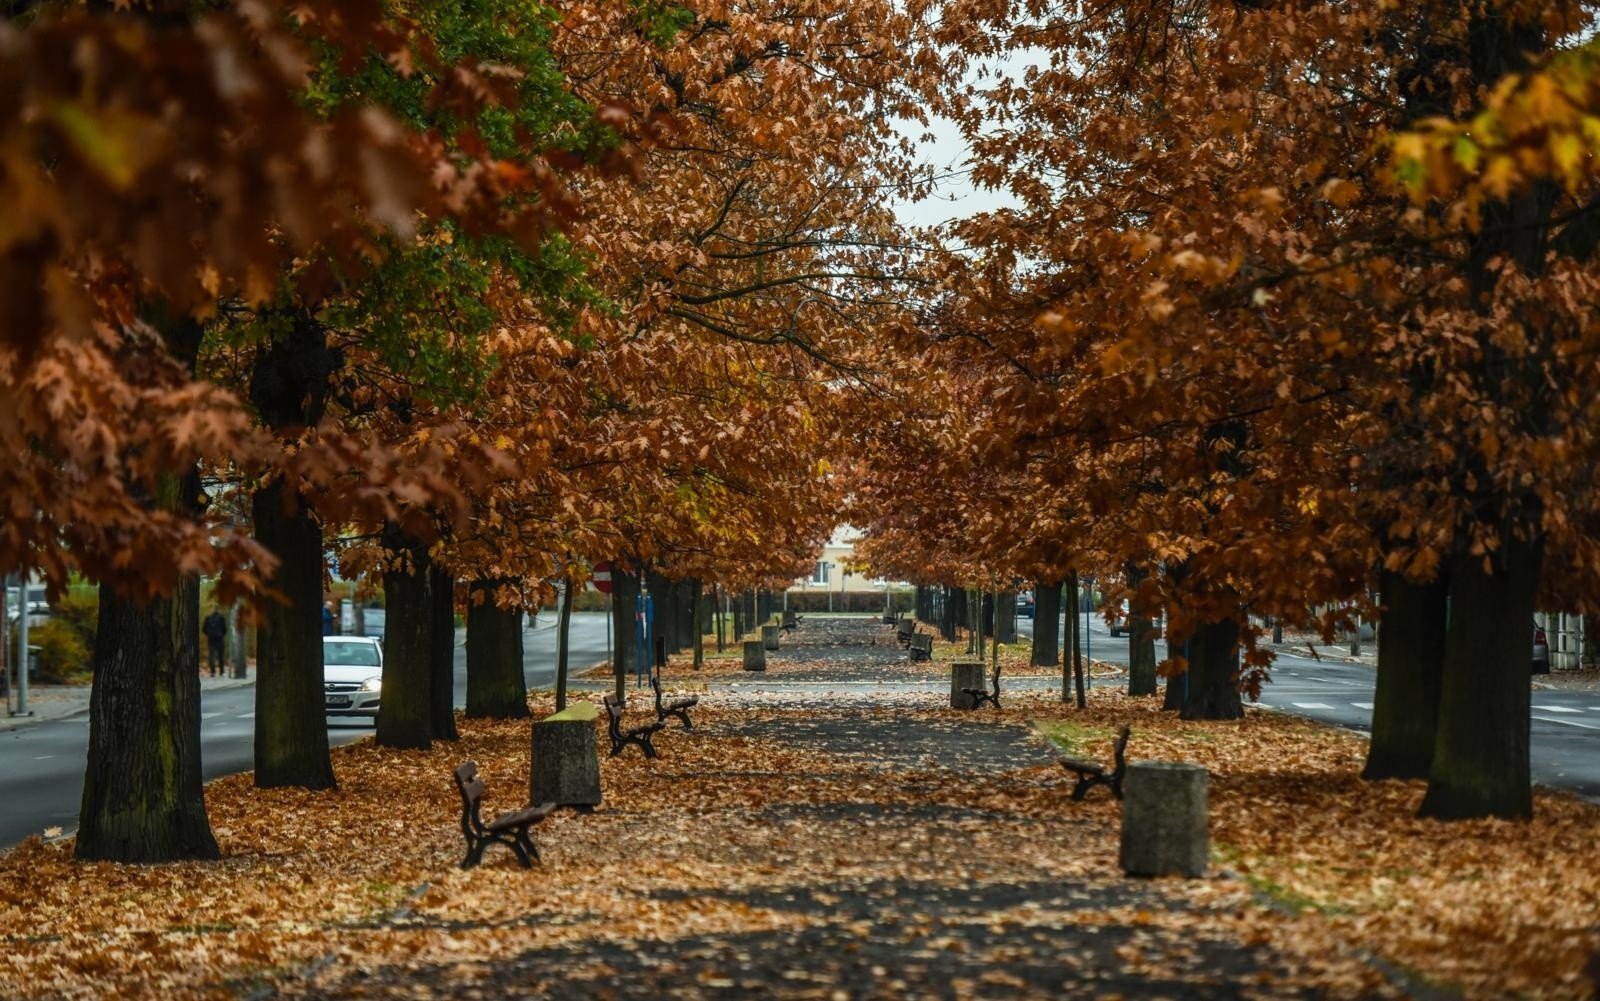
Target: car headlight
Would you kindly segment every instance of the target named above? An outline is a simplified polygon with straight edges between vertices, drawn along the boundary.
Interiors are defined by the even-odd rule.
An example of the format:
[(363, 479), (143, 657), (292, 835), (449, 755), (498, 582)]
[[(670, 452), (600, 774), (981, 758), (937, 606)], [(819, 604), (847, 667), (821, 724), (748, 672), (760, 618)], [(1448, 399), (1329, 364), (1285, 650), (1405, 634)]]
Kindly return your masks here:
[(365, 680), (362, 684), (360, 690), (364, 692), (378, 692), (381, 688), (381, 677), (374, 677)]

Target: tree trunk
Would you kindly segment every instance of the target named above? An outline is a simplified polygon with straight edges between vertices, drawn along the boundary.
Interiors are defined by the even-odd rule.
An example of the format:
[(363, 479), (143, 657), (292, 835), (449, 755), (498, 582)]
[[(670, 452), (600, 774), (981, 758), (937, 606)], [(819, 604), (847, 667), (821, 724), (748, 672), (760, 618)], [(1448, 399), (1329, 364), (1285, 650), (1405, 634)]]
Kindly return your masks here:
[(737, 644), (742, 641), (745, 632), (744, 611), (744, 597), (742, 593), (737, 599), (732, 601), (732, 612), (733, 642)]
[(199, 582), (193, 577), (184, 577), (173, 595), (139, 607), (102, 587), (93, 657), (89, 742), (75, 853), (78, 859), (146, 863), (221, 857), (207, 818), (201, 778), (199, 662)]
[(703, 586), (698, 579), (692, 579), (690, 618), (692, 622), (692, 635), (693, 669), (697, 671), (703, 668), (704, 657), (703, 638), (706, 631), (709, 608), (704, 595)]
[(384, 545), (394, 554), (410, 554), (410, 565), (385, 570), (386, 616), (382, 700), (374, 739), (377, 746), (404, 749), (430, 749), (432, 744), (432, 701), (430, 563), (426, 547), (405, 534), (398, 526), (388, 525), (384, 532)]
[(567, 707), (567, 700), (570, 660), (570, 625), (575, 596), (576, 584), (574, 579), (569, 575), (565, 580), (559, 608), (558, 619), (555, 708), (558, 713)]
[(513, 609), (502, 609), (495, 604), (494, 595), (498, 588), (518, 584), (513, 578), (477, 580), (471, 586), (467, 608), (466, 670), (467, 678), (466, 717), (471, 718), (521, 719), (530, 715), (524, 672), (523, 633), (520, 611)]
[(721, 590), (717, 585), (713, 585), (712, 594), (713, 615), (715, 620), (716, 648), (719, 654), (724, 652), (726, 620), (726, 612)]
[(1525, 542), (1502, 530), (1501, 547), (1487, 573), (1482, 556), (1462, 555), (1453, 559), (1450, 574), (1450, 611), (1435, 744), (1428, 788), (1420, 809), (1421, 816), (1444, 819), (1494, 817), (1525, 818), (1532, 815), (1530, 771), (1530, 636), (1543, 553), (1543, 538)]
[(1017, 620), (1017, 593), (1013, 591), (998, 592), (996, 599), (996, 617), (995, 638), (1002, 643), (1014, 644), (1018, 641)]
[(1381, 580), (1383, 610), (1378, 640), (1376, 680), (1371, 736), (1363, 779), (1426, 778), (1430, 771), (1437, 733), (1436, 726), (1446, 644), (1447, 585), (1442, 578), (1422, 585), (1407, 580), (1399, 574), (1384, 570)]
[(636, 634), (638, 605), (640, 589), (638, 576), (623, 569), (621, 561), (614, 559), (612, 572), (613, 592), (613, 616), (615, 636), (614, 663), (615, 697), (620, 700), (625, 700), (627, 677), (637, 671), (639, 653)]
[(1050, 584), (1036, 585), (1033, 631), (1033, 646), (1031, 663), (1036, 666), (1056, 666), (1059, 662), (1058, 658), (1061, 641), (1060, 625), (1062, 584)]
[[(1130, 613), (1127, 622), (1129, 650), (1129, 696), (1153, 695), (1157, 693), (1157, 681), (1155, 647), (1155, 629), (1149, 617), (1139, 608), (1136, 595), (1129, 603)], [(1129, 563), (1126, 567), (1126, 575), (1130, 588), (1136, 589), (1147, 576), (1146, 571), (1136, 563)]]
[(454, 709), (455, 645), (454, 579), (449, 571), (436, 563), (430, 568), (429, 589), (430, 615), (429, 645), (430, 655), (430, 728), (433, 739), (454, 741), (458, 738)]
[[(1078, 573), (1074, 570), (1068, 577), (1068, 587), (1073, 613), (1069, 615), (1067, 621), (1071, 624), (1068, 633), (1072, 647), (1070, 655), (1074, 684), (1076, 705), (1080, 710), (1087, 708), (1086, 694), (1085, 667), (1082, 654), (1081, 631), (1080, 620), (1076, 612), (1080, 602), (1080, 587)], [(1062, 695), (1064, 702), (1066, 693)]]
[(240, 614), (241, 604), (237, 602), (230, 607), (228, 618), (228, 650), (231, 666), (231, 676), (236, 679), (245, 679), (247, 675), (247, 655), (245, 635), (240, 627)]
[(321, 525), (303, 505), (286, 497), (283, 481), (276, 480), (257, 490), (252, 502), (255, 538), (281, 560), (272, 585), (287, 598), (287, 603), (267, 602), (257, 628), (257, 680), (255, 688), (254, 783), (257, 788), (296, 787), (322, 789), (335, 787), (326, 728), (322, 640), (323, 538)]
[(1230, 618), (1203, 624), (1197, 628), (1191, 640), (1186, 696), (1181, 714), (1184, 720), (1223, 720), (1243, 718), (1244, 713), (1239, 688), (1239, 629), (1237, 621)]

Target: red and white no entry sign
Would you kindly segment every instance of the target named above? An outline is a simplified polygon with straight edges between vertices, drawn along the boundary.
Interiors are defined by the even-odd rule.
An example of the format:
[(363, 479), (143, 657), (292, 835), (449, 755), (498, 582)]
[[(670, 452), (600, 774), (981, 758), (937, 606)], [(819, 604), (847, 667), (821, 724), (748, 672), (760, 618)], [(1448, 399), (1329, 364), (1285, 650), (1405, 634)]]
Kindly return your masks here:
[(606, 594), (612, 593), (612, 580), (611, 576), (612, 566), (611, 562), (603, 562), (594, 566), (592, 582), (597, 591)]

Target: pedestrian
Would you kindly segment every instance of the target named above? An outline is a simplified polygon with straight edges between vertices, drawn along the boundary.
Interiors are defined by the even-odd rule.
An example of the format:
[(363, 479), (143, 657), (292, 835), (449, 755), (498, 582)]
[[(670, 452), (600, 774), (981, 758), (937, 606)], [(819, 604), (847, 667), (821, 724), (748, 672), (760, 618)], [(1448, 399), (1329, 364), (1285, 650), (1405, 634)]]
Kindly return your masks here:
[(327, 602), (322, 609), (322, 627), (324, 636), (331, 636), (335, 634), (334, 626), (335, 622), (333, 611), (333, 602)]
[(223, 672), (224, 644), (228, 631), (227, 620), (218, 607), (214, 606), (212, 610), (203, 622), (202, 631), (208, 642), (208, 660), (211, 677), (221, 676)]

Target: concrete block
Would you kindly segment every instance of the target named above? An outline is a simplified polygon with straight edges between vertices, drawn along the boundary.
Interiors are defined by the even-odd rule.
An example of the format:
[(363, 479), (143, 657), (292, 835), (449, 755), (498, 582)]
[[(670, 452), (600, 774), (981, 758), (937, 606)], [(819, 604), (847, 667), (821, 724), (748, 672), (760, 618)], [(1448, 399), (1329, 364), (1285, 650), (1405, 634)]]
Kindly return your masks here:
[(765, 650), (774, 651), (780, 649), (780, 627), (776, 625), (763, 625), (761, 629), (761, 641)]
[(1204, 876), (1208, 862), (1207, 772), (1202, 766), (1182, 763), (1143, 761), (1129, 764), (1124, 778), (1120, 851), (1120, 865), (1129, 875), (1154, 876), (1167, 875)]
[(748, 640), (743, 642), (743, 663), (745, 671), (764, 671), (766, 667), (765, 648), (761, 640)]
[(533, 723), (531, 740), (530, 803), (554, 802), (562, 805), (592, 807), (601, 803), (600, 769), (596, 734), (598, 711), (593, 703), (580, 702)]
[(973, 698), (962, 691), (963, 688), (982, 689), (986, 688), (985, 667), (984, 662), (953, 662), (951, 666), (952, 672), (950, 694), (950, 704), (952, 708), (969, 709), (975, 704)]

